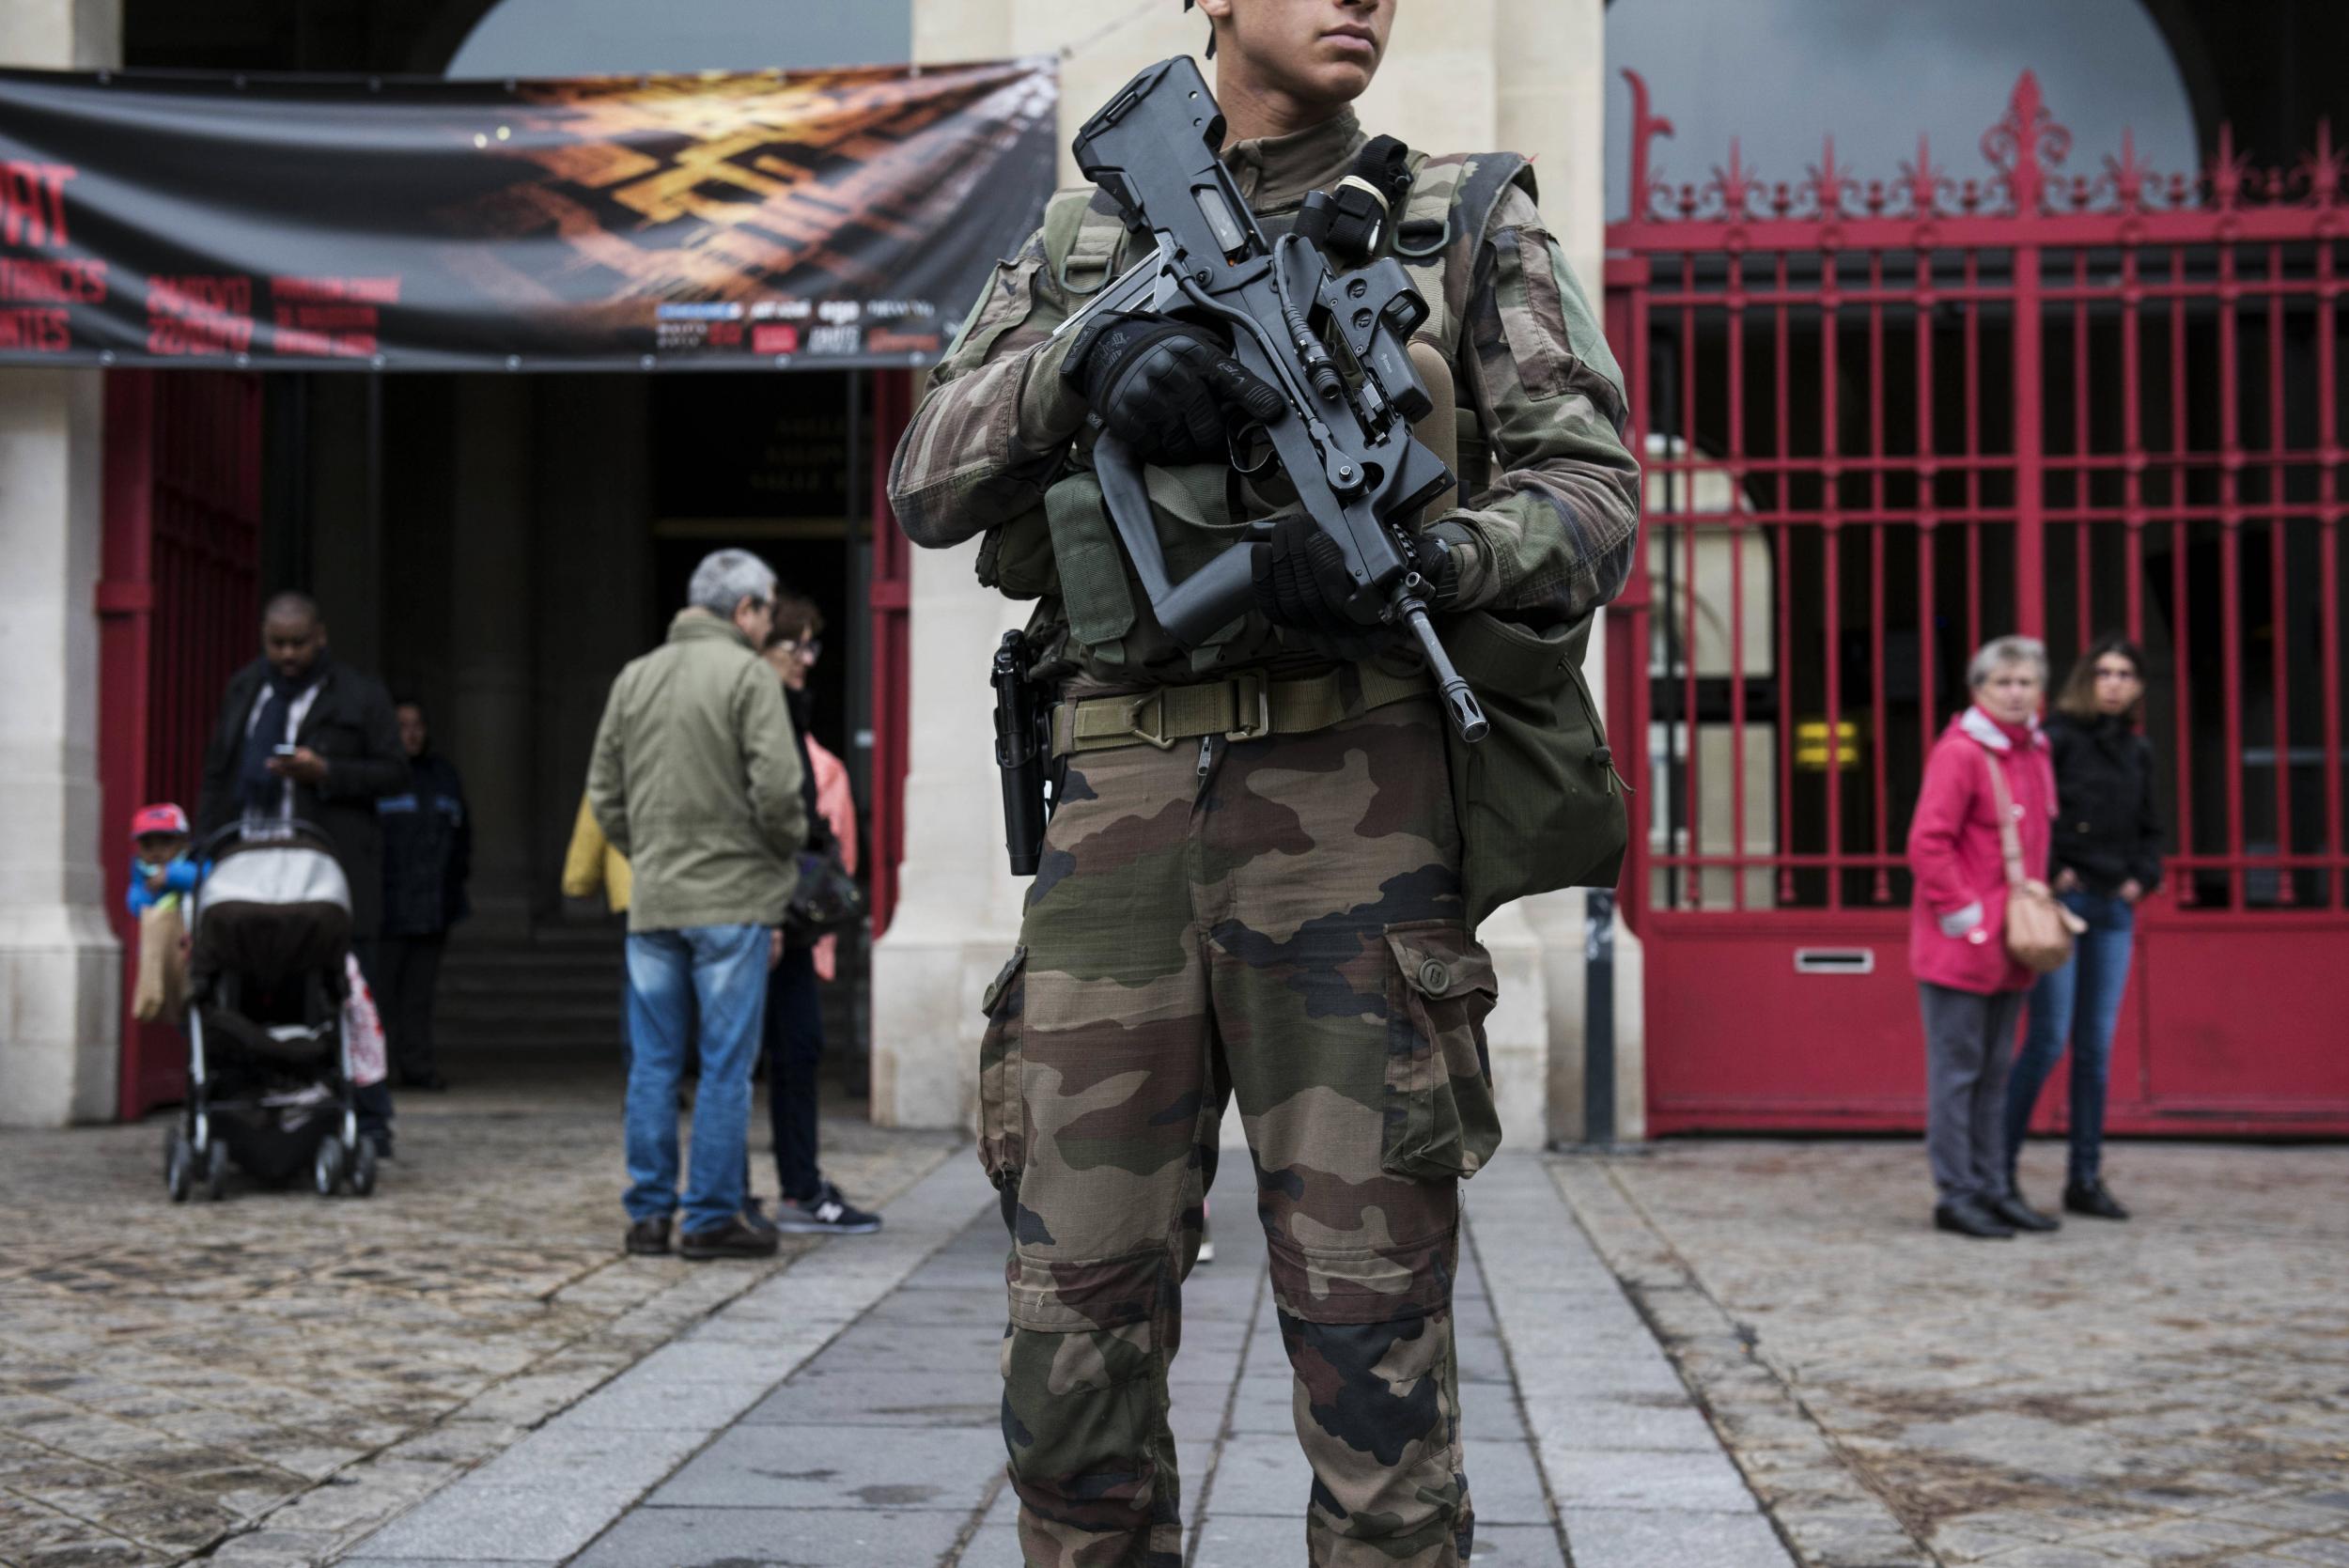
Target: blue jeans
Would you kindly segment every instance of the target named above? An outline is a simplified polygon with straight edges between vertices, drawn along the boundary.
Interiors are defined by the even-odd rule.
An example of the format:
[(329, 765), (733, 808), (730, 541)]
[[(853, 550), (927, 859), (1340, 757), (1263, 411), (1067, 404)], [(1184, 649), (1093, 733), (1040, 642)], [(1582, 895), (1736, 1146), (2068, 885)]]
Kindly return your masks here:
[(627, 1162), (630, 1184), (624, 1204), (631, 1220), (666, 1219), (678, 1206), (677, 1094), (697, 1006), (701, 1067), (682, 1210), (688, 1234), (720, 1226), (742, 1209), (753, 1063), (763, 1026), (770, 928), (753, 924), (632, 933), (627, 939), (630, 1059), (626, 1110)]
[(2059, 895), (2064, 904), (2087, 923), (2069, 963), (2039, 979), (2030, 995), (2025, 1042), (2009, 1079), (2006, 1107), (2006, 1142), (2011, 1171), (2043, 1084), (2070, 1042), (2072, 1060), (2069, 1124), (2069, 1185), (2086, 1187), (2098, 1181), (2112, 1037), (2132, 956), (2134, 908), (2119, 897), (2075, 890)]

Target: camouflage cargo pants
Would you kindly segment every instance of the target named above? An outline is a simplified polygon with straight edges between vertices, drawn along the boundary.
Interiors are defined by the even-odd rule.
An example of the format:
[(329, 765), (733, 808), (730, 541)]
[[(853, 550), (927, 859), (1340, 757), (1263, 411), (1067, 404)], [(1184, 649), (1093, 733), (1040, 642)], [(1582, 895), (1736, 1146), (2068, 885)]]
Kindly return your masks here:
[(1450, 1296), (1457, 1257), (1458, 1184), (1498, 1141), (1481, 1026), (1495, 998), (1490, 961), (1462, 927), (1457, 838), (1436, 705), (1423, 698), (1381, 707), (1318, 733), (1250, 741), (1128, 746), (1073, 757), (1024, 920), (1022, 946), (989, 990), (982, 1077), (982, 1158), (1002, 1191), (1012, 1235), (1003, 1417), (1026, 1560), (1038, 1568), (1178, 1568), (1183, 1554), (1166, 1374), (1180, 1340), (1180, 1282), (1192, 1263), (1225, 1100), (1237, 1094), (1253, 1162), (1279, 1324), (1295, 1376), (1295, 1425), (1316, 1479), (1305, 1502), (1308, 1560), (1324, 1568), (1454, 1568), (1467, 1560), (1472, 1518), (1463, 1465)]

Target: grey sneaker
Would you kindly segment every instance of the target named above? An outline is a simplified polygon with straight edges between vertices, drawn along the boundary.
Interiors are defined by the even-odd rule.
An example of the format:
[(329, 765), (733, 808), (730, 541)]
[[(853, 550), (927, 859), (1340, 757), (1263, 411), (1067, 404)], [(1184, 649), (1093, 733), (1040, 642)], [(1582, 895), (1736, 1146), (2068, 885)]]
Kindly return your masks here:
[(825, 1180), (815, 1196), (803, 1203), (785, 1197), (779, 1201), (774, 1220), (776, 1230), (786, 1234), (868, 1234), (879, 1231), (883, 1223), (880, 1217), (850, 1206), (834, 1185)]

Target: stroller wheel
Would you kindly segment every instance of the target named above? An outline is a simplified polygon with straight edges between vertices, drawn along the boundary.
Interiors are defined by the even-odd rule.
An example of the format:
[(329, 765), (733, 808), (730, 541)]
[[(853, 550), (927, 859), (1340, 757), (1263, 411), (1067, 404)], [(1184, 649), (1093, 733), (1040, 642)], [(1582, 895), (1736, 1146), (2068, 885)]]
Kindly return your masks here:
[(215, 1202), (221, 1201), (225, 1196), (228, 1167), (228, 1153), (225, 1143), (214, 1137), (207, 1149), (204, 1182), (206, 1198)]
[(183, 1203), (190, 1197), (194, 1180), (194, 1154), (181, 1128), (174, 1126), (168, 1134), (165, 1142), (164, 1177), (169, 1197), (173, 1203)]
[(320, 1197), (331, 1197), (343, 1181), (346, 1165), (345, 1146), (338, 1136), (329, 1133), (319, 1144), (314, 1163), (314, 1188)]
[(371, 1196), (376, 1188), (379, 1170), (379, 1160), (376, 1146), (370, 1139), (361, 1139), (353, 1151), (350, 1164), (349, 1182), (350, 1190), (355, 1197), (366, 1198)]

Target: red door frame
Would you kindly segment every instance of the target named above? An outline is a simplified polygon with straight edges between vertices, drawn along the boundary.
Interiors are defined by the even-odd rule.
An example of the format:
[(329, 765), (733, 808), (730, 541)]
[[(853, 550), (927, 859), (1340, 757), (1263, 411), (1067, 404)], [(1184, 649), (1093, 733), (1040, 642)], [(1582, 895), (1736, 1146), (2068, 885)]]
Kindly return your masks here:
[[(1667, 788), (1681, 800), (1633, 835), (1622, 908), (1646, 946), (1646, 1055), (1651, 1130), (1913, 1128), (1921, 1117), (1921, 1059), (1907, 950), (1903, 840), (1914, 783), (1968, 650), (2008, 629), (2048, 637), (2058, 675), (2090, 634), (2116, 623), (2149, 647), (2174, 851), (2168, 889), (2147, 904), (2116, 1048), (2109, 1125), (2120, 1132), (2349, 1133), (2349, 1068), (2335, 1021), (2349, 1011), (2349, 853), (2344, 850), (2340, 309), (2349, 280), (2349, 164), (2326, 133), (2296, 171), (2252, 172), (2224, 135), (2209, 168), (2157, 177), (2124, 144), (2095, 177), (2060, 173), (2070, 145), (2027, 72), (1983, 145), (1988, 174), (1955, 181), (1921, 143), (1897, 180), (1859, 180), (1829, 146), (1802, 183), (1765, 183), (1732, 150), (1708, 181), (1668, 185), (1650, 167), (1654, 139), (1671, 132), (1633, 74), (1632, 216), (1609, 227), (1608, 324), (1626, 365), (1654, 542), (1610, 630), (1610, 687), (1644, 816)], [(1769, 570), (1768, 669), (1749, 676), (1746, 573)], [(1771, 795), (1767, 845), (1749, 843), (1749, 783)], [(1749, 768), (1749, 735), (1775, 750), (1775, 782)]]
[(137, 1024), (130, 1015), (138, 931), (125, 908), (129, 871), (124, 826), (138, 805), (169, 799), (195, 814), (205, 742), (226, 678), (254, 656), (257, 606), (261, 464), (261, 389), (258, 376), (204, 372), (110, 371), (106, 378), (101, 567), (95, 606), (100, 621), (100, 724), (101, 834), (107, 911), (124, 953), (118, 1113), (129, 1120), (184, 1094), (185, 1049), (179, 1031), (169, 1023)]
[(872, 665), (873, 790), (871, 868), (872, 934), (877, 938), (886, 930), (894, 913), (904, 846), (904, 791), (910, 763), (908, 722), (910, 699), (910, 545), (897, 524), (888, 500), (888, 469), (895, 448), (911, 417), (917, 395), (914, 372), (883, 372), (874, 377), (870, 598)]

